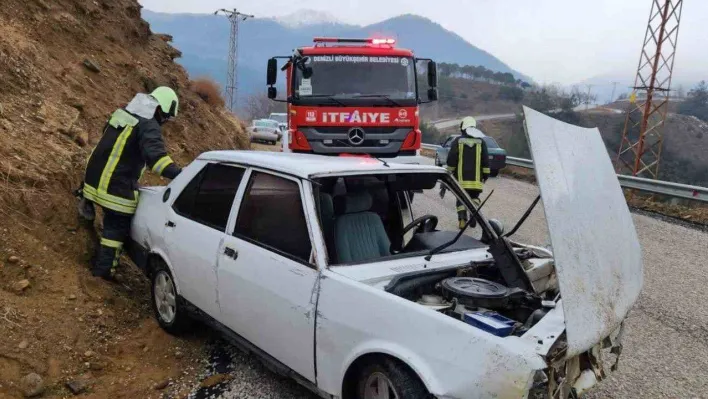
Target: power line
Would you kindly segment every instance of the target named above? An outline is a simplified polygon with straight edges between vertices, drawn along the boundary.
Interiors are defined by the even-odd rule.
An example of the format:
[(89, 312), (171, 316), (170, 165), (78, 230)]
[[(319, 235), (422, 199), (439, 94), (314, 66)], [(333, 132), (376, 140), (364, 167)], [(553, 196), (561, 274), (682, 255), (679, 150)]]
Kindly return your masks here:
[(254, 18), (254, 15), (244, 14), (234, 8), (233, 10), (220, 9), (214, 12), (214, 15), (221, 13), (228, 17), (230, 24), (230, 38), (228, 54), (227, 79), (225, 90), (225, 95), (228, 106), (231, 112), (235, 112), (237, 105), (237, 86), (238, 42), (238, 30), (239, 22), (247, 20), (249, 18)]

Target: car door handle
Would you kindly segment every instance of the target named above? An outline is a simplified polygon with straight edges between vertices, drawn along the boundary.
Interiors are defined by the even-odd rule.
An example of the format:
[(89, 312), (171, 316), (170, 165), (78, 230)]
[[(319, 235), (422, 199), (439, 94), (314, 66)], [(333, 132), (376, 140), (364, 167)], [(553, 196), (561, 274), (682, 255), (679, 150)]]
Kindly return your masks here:
[(224, 252), (225, 255), (235, 260), (238, 258), (238, 252), (232, 248), (228, 247), (225, 247)]
[(167, 227), (174, 227), (177, 225), (173, 222), (168, 220), (165, 225)]

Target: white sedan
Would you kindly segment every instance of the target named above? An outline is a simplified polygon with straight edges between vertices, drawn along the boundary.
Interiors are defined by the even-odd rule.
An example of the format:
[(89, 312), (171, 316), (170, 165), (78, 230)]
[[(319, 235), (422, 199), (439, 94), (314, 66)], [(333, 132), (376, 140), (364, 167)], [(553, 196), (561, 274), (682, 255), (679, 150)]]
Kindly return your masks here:
[[(538, 164), (541, 191), (555, 252), (516, 243), (503, 234), (501, 223), (485, 219), (450, 175), (442, 167), (386, 163), (379, 160), (249, 151), (226, 151), (204, 153), (166, 187), (143, 188), (131, 232), (130, 255), (151, 279), (153, 305), (158, 323), (171, 334), (183, 331), (195, 317), (216, 328), (237, 345), (256, 354), (272, 368), (327, 398), (569, 398), (582, 394), (606, 375), (601, 356), (609, 350), (620, 353), (623, 321), (637, 297), (641, 284), (642, 267), (634, 228), (617, 181), (582, 182), (589, 189), (577, 194), (549, 183)], [(457, 201), (473, 216), (465, 234), (443, 228), (455, 216)], [(569, 219), (565, 213), (601, 195), (603, 211)], [(559, 161), (550, 180), (561, 170), (573, 172), (573, 162), (592, 161), (570, 156)], [(415, 191), (437, 200), (436, 206), (416, 204), (408, 194)], [(603, 178), (612, 168), (581, 166), (578, 171)], [(559, 133), (558, 142), (592, 148), (588, 142)], [(551, 142), (556, 138), (542, 137), (541, 142)], [(437, 195), (444, 186), (447, 195)]]
[(263, 119), (253, 120), (251, 127), (250, 125), (249, 132), (251, 137), (251, 141), (260, 141), (272, 144), (276, 144), (282, 135), (278, 121)]

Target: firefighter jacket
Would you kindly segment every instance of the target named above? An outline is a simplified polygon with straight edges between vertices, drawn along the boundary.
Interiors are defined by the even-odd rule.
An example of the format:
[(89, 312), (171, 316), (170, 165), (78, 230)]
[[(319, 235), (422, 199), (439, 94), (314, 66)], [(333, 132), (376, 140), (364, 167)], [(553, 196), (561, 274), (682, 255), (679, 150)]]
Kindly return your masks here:
[(461, 136), (454, 139), (450, 147), (446, 164), (449, 171), (455, 176), (462, 188), (469, 190), (483, 190), (483, 183), (488, 177), (490, 173), (488, 153), (486, 144), (482, 139), (468, 136)]
[(181, 170), (168, 155), (164, 144), (159, 123), (153, 118), (148, 119), (131, 113), (123, 109), (117, 109), (104, 128), (102, 137), (89, 158), (84, 179), (83, 194), (85, 198), (105, 208), (125, 214), (134, 214), (138, 204), (138, 182), (147, 165), (156, 173), (172, 180)]

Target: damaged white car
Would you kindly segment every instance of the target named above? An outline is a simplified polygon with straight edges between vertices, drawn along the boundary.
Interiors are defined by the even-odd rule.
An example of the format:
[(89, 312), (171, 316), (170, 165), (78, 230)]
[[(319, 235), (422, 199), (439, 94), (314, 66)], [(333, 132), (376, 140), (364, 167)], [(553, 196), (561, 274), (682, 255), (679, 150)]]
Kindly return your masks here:
[[(151, 277), (156, 318), (164, 329), (175, 334), (197, 318), (219, 330), (239, 346), (256, 354), (276, 371), (290, 377), (326, 398), (572, 398), (580, 395), (605, 376), (603, 355), (620, 353), (623, 321), (642, 288), (642, 268), (640, 250), (631, 217), (597, 131), (571, 127), (526, 109), (529, 136), (554, 252), (513, 242), (499, 222), (487, 220), (444, 169), (432, 166), (394, 164), (378, 160), (245, 151), (212, 152), (203, 154), (166, 187), (143, 188), (132, 230), (131, 257)], [(461, 201), (473, 217), (464, 233), (456, 228), (456, 201)]]

